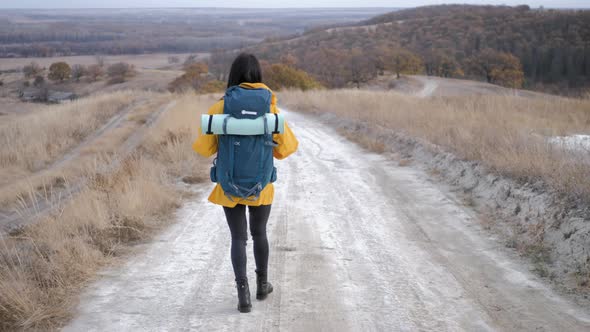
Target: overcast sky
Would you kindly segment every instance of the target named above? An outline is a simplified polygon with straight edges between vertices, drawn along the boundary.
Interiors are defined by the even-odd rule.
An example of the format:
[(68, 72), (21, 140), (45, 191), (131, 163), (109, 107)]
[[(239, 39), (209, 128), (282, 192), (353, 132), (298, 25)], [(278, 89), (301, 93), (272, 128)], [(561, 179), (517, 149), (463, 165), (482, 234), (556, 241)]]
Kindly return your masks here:
[[(0, 0), (0, 8), (129, 8), (160, 7), (201, 7), (256, 8), (277, 8), (342, 7), (411, 7), (432, 4), (449, 3), (444, 1), (420, 0), (409, 1), (393, 0), (365, 0), (361, 1), (347, 0), (246, 0), (171, 0)], [(524, 3), (534, 7), (542, 6), (560, 8), (590, 8), (590, 0), (470, 0), (464, 0), (457, 3), (486, 4), (498, 4), (515, 5)]]

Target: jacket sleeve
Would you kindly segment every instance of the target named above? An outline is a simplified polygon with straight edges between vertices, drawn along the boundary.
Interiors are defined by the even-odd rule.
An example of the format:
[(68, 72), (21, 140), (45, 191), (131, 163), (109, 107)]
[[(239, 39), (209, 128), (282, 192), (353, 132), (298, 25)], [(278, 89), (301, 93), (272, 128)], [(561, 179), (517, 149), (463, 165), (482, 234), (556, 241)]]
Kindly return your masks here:
[[(273, 150), (273, 156), (278, 159), (284, 159), (296, 151), (298, 147), (298, 141), (292, 131), (285, 120), (284, 126), (285, 126), (283, 134), (273, 134), (273, 140), (278, 144)], [(278, 114), (279, 112), (278, 108), (274, 106), (274, 112)]]
[[(201, 130), (201, 125), (199, 122), (198, 131), (198, 136), (192, 146), (193, 150), (199, 154), (205, 157), (209, 157), (213, 155), (217, 152), (218, 148), (218, 140), (217, 135), (204, 135)], [(223, 112), (223, 102), (220, 101), (212, 106), (208, 111), (208, 114), (219, 114)]]

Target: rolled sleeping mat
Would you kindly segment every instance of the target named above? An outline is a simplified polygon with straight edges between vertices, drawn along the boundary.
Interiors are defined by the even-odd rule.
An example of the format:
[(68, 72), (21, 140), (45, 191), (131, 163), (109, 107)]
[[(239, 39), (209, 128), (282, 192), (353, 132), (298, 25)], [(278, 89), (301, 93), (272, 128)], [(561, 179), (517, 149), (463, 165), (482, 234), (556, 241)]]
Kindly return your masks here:
[(201, 118), (201, 130), (203, 134), (216, 135), (224, 135), (223, 127), (225, 119), (229, 117), (226, 126), (226, 133), (232, 135), (260, 135), (265, 133), (264, 127), (265, 123), (264, 120), (265, 116), (268, 128), (268, 133), (284, 133), (284, 118), (282, 114), (267, 113), (263, 118), (263, 116), (253, 119), (240, 119), (232, 117), (227, 114), (217, 114), (213, 115), (203, 114)]

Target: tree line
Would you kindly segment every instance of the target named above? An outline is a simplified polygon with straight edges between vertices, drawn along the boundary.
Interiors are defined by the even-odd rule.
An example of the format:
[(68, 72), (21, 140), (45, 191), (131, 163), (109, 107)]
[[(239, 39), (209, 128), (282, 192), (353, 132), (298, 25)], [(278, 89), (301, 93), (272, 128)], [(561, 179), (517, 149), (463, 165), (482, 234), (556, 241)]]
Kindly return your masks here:
[(32, 62), (21, 69), (25, 80), (25, 86), (29, 86), (32, 80), (33, 86), (38, 87), (44, 86), (46, 82), (46, 78), (56, 83), (62, 83), (68, 81), (80, 82), (83, 79), (88, 82), (95, 82), (106, 78), (108, 84), (115, 84), (122, 83), (135, 76), (137, 72), (134, 65), (122, 62), (106, 65), (102, 57), (97, 56), (97, 63), (88, 66), (77, 64), (72, 65), (62, 61), (53, 63), (47, 68), (40, 66), (37, 62)]
[(0, 58), (13, 57), (45, 57), (102, 54), (110, 55), (133, 54), (145, 54), (161, 52), (178, 53), (205, 52), (214, 49), (226, 49), (237, 48), (257, 43), (261, 40), (242, 36), (221, 36), (219, 37), (195, 37), (175, 38), (171, 37), (132, 39), (127, 38), (93, 42), (43, 42), (16, 44), (0, 45)]
[[(226, 89), (227, 69), (233, 60), (234, 54), (223, 52), (217, 54), (223, 58), (211, 57), (207, 62), (198, 61), (196, 57), (188, 57), (183, 64), (184, 73), (168, 84), (168, 89), (172, 92), (181, 92), (194, 91), (198, 93), (212, 93), (221, 92)], [(297, 60), (293, 57), (287, 56), (282, 58), (280, 63), (272, 63), (265, 61), (261, 62), (264, 83), (272, 89), (278, 91), (285, 88), (292, 88), (304, 90), (324, 88), (322, 84), (304, 71), (295, 67)]]
[[(457, 77), (480, 78), (491, 83), (513, 88), (522, 88), (524, 81), (524, 74), (520, 60), (511, 54), (490, 49), (486, 49), (466, 59), (462, 65), (457, 61), (444, 53), (432, 52), (426, 56), (422, 56), (407, 49), (397, 46), (378, 45), (367, 49), (358, 47), (346, 48), (337, 46), (327, 47), (295, 47), (284, 54), (273, 46), (269, 49), (248, 50), (254, 52), (258, 51), (263, 63), (277, 63), (300, 70), (310, 75), (322, 85), (331, 88), (339, 88), (351, 86), (359, 88), (364, 84), (387, 72), (392, 73), (398, 78), (403, 74), (424, 74), (443, 77)], [(227, 69), (236, 53), (232, 51), (227, 52), (219, 51), (213, 53), (209, 62), (209, 69), (221, 78), (225, 77)], [(286, 61), (286, 57), (293, 60)]]

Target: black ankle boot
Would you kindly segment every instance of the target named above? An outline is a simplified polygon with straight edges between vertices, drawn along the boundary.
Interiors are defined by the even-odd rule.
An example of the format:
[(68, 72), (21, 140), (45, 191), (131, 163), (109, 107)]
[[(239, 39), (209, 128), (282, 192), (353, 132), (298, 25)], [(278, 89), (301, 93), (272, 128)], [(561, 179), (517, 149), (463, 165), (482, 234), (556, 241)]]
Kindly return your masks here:
[(257, 278), (257, 284), (256, 299), (259, 300), (263, 300), (273, 291), (273, 287), (271, 283), (267, 281), (267, 274), (265, 273), (260, 273), (256, 270)]
[(248, 282), (247, 280), (243, 281), (238, 281), (237, 283), (238, 301), (239, 299), (238, 306), (238, 310), (242, 313), (247, 313), (251, 311), (251, 307), (252, 307), (251, 303), (249, 287)]

